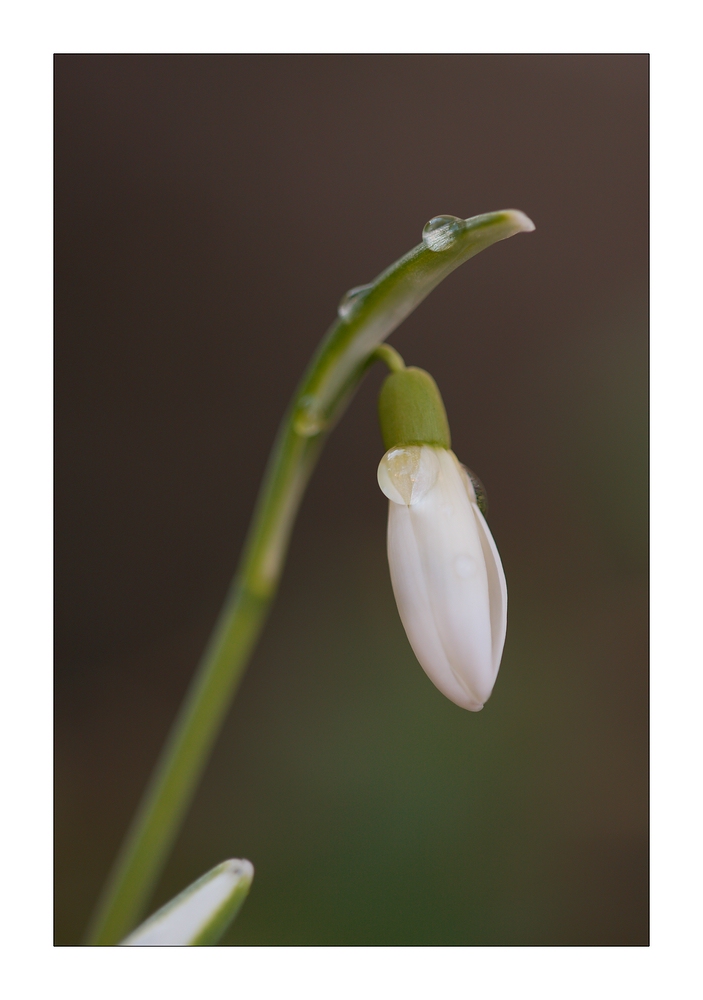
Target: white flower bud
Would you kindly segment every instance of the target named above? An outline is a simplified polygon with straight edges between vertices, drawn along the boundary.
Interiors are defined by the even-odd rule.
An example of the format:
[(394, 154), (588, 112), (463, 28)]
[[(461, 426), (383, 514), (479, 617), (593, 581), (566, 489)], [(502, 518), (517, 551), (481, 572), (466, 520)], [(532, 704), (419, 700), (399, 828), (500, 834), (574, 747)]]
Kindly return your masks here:
[(377, 469), (379, 485), (389, 499), (388, 554), (392, 584), (400, 617), (411, 645), (421, 665), (438, 689), (457, 705), (471, 711), (479, 711), (492, 692), (503, 651), (507, 621), (507, 590), (500, 558), (487, 525), (477, 503), (475, 490), (467, 473), (450, 449), (425, 444), (389, 448)]
[(239, 910), (249, 890), (254, 874), (252, 863), (245, 859), (229, 859), (212, 869), (193, 883), (149, 918), (128, 936), (121, 944), (128, 946), (176, 946), (213, 944), (217, 942)]

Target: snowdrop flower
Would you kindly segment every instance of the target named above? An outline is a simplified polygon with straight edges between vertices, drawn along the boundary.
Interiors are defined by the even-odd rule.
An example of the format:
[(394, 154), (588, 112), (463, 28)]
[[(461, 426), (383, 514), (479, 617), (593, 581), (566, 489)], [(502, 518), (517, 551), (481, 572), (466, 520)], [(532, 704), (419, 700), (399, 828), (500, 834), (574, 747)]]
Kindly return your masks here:
[(479, 712), (491, 694), (500, 664), (507, 624), (507, 590), (500, 558), (482, 512), (483, 491), (450, 449), (449, 430), (442, 400), (432, 377), (420, 369), (408, 368), (389, 375), (382, 389), (379, 410), (386, 451), (378, 470), (378, 483), (389, 500), (388, 553), (392, 584), (400, 617), (417, 659), (437, 688), (458, 706)]

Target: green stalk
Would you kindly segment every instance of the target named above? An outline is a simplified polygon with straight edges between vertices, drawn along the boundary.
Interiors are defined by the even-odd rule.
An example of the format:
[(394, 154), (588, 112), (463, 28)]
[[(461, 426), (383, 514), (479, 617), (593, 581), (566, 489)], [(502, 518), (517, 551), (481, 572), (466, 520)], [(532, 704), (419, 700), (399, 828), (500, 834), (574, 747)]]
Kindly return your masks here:
[(445, 237), (437, 240), (438, 223), (431, 230), (431, 238), (415, 247), (369, 285), (346, 294), (340, 305), (340, 315), (319, 346), (284, 418), (271, 455), (239, 567), (211, 637), (114, 866), (88, 933), (89, 944), (116, 944), (132, 930), (142, 914), (172, 846), (223, 721), (233, 699), (276, 592), (293, 524), (306, 486), (327, 435), (341, 415), (369, 365), (378, 346), (444, 277), (476, 253), (497, 241), (535, 227), (522, 213), (511, 210), (448, 222)]

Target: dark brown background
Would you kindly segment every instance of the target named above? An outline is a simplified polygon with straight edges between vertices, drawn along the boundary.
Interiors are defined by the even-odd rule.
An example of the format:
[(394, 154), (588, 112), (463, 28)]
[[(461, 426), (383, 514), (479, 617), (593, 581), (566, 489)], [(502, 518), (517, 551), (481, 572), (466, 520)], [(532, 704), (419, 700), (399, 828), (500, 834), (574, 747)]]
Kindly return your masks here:
[(57, 571), (57, 943), (77, 942), (206, 638), (236, 562), (272, 437), (297, 380), (347, 288), (365, 282), (418, 242), (423, 224), (436, 213), (470, 215), (511, 206), (528, 212), (538, 228), (486, 251), (450, 277), (391, 338), (408, 362), (431, 370), (444, 394), (457, 453), (488, 486), (490, 523), (509, 579), (510, 621), (504, 660), (493, 698), (480, 715), (464, 713), (437, 693), (414, 660), (395, 612), (384, 552), (386, 503), (374, 480), (382, 448), (374, 411), (382, 372), (372, 371), (328, 444), (303, 506), (279, 598), (153, 904), (157, 905), (225, 856), (248, 856), (257, 868), (252, 894), (226, 941), (250, 944), (642, 944), (647, 942), (646, 379), (647, 349), (647, 58), (643, 56), (59, 56), (56, 65)]

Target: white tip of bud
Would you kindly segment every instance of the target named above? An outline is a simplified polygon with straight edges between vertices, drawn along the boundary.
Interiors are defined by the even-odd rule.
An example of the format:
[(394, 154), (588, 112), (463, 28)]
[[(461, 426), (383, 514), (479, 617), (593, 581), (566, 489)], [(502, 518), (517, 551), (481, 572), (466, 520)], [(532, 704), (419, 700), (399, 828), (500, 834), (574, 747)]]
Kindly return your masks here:
[(424, 445), (390, 449), (380, 462), (378, 473), (379, 486), (389, 499), (388, 554), (392, 584), (399, 613), (411, 645), (423, 669), (440, 691), (456, 704), (471, 711), (479, 711), (491, 694), (497, 675), (505, 639), (507, 620), (507, 590), (500, 558), (487, 525), (477, 505), (475, 492), (467, 475), (450, 449)]

